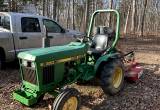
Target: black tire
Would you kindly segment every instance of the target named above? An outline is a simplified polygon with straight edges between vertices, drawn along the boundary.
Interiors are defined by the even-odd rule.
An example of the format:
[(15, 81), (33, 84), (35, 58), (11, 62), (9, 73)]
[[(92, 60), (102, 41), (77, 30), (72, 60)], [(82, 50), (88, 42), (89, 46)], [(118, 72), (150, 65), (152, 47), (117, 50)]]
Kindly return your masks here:
[(6, 69), (5, 68), (5, 61), (4, 57), (0, 52), (0, 70)]
[(78, 85), (84, 85), (89, 83), (89, 81), (78, 80), (76, 83)]
[(45, 94), (41, 94), (38, 99), (37, 102), (38, 103), (40, 103), (43, 99)]
[(101, 86), (105, 94), (114, 95), (121, 91), (123, 89), (124, 83), (124, 67), (123, 62), (119, 59), (114, 59), (114, 60), (112, 59), (111, 61), (107, 62), (106, 63), (102, 68), (101, 72), (100, 81)]
[[(53, 110), (79, 110), (80, 106), (81, 99), (80, 98), (80, 94), (76, 89), (72, 88), (68, 88), (66, 89), (57, 96), (53, 104)], [(70, 102), (69, 106), (66, 105), (66, 102), (70, 100), (72, 99), (71, 98), (75, 100), (73, 100), (71, 101), (73, 102), (74, 101), (75, 104), (76, 102), (76, 106), (74, 107), (73, 103), (71, 104)], [(64, 109), (64, 107), (66, 107), (67, 106), (67, 109)]]

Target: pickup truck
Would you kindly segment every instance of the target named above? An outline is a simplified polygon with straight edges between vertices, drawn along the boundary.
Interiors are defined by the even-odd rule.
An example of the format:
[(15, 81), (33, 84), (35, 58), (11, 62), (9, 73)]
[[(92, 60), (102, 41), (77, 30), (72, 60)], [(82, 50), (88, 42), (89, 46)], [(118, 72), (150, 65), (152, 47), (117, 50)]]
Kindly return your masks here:
[(0, 68), (1, 70), (4, 66), (5, 62), (15, 61), (17, 54), (18, 53), (22, 51), (43, 47), (42, 46), (42, 40), (45, 34), (44, 27), (45, 26), (48, 33), (48, 35), (50, 39), (50, 45), (52, 46), (59, 45), (63, 45), (76, 40), (76, 38), (81, 38), (84, 34), (80, 32), (77, 31), (64, 29), (63, 27), (53, 20), (49, 18), (42, 16), (37, 15), (20, 13), (8, 12), (0, 12)]

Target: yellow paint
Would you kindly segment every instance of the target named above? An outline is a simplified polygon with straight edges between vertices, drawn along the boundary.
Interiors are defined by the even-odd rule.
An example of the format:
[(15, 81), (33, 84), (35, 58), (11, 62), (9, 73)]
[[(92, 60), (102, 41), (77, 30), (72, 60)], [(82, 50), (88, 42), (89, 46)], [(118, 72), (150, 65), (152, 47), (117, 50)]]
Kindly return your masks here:
[(64, 63), (65, 62), (77, 60), (86, 56), (84, 55), (86, 54), (82, 55), (66, 58), (57, 60), (43, 63), (40, 64), (40, 66), (47, 66), (59, 63)]
[(71, 58), (66, 58), (64, 59), (56, 60), (55, 63), (60, 63), (70, 61), (73, 59)]
[(51, 62), (46, 62), (46, 65), (52, 65), (56, 62), (53, 61), (49, 61)]
[(61, 109), (64, 110), (77, 110), (78, 105), (78, 101), (76, 97), (70, 97), (64, 104), (63, 108)]
[(122, 75), (123, 77), (122, 69), (120, 67), (116, 67), (114, 74), (113, 72), (112, 83), (115, 88), (118, 88), (120, 85), (122, 81)]

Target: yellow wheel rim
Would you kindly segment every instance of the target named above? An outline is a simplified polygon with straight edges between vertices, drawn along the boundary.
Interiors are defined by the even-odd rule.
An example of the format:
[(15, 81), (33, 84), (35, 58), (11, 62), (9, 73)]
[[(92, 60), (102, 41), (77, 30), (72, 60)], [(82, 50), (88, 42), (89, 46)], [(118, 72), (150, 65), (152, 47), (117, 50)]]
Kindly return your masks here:
[(77, 98), (75, 97), (70, 97), (65, 103), (62, 110), (77, 110), (78, 102)]
[(112, 78), (112, 83), (115, 88), (118, 88), (120, 85), (122, 81), (123, 73), (121, 68), (120, 67), (116, 67), (115, 71)]

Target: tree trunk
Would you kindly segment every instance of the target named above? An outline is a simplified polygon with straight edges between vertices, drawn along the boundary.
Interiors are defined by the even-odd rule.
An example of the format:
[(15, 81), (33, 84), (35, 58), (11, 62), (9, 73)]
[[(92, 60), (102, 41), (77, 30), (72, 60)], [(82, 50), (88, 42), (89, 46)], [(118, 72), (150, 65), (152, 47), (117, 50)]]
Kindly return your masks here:
[(70, 15), (70, 0), (68, 0), (68, 4), (67, 17), (67, 28), (69, 28)]
[(131, 32), (135, 32), (135, 27), (134, 29), (135, 25), (135, 17), (136, 5), (136, 0), (133, 0), (132, 5), (132, 12), (131, 25)]
[(46, 4), (45, 0), (42, 1), (43, 3), (42, 2), (43, 6), (43, 16), (45, 16), (45, 10), (46, 12), (45, 8), (46, 10)]
[(144, 25), (145, 15), (147, 4), (147, 0), (145, 0), (143, 13), (142, 16), (141, 31), (141, 36), (143, 36), (144, 32)]
[(59, 22), (60, 18), (60, 6), (61, 4), (59, 0), (57, 0), (57, 7), (56, 11), (57, 9), (56, 14), (56, 21)]
[[(156, 16), (157, 18), (159, 17), (158, 8), (159, 10), (158, 6), (159, 7), (158, 5), (160, 1), (156, 1), (156, 7), (155, 5), (156, 9)], [(155, 23), (156, 27), (156, 36), (158, 36), (158, 31), (159, 19), (158, 19), (156, 21), (156, 25)]]
[[(112, 14), (108, 13), (106, 23), (105, 24), (109, 27), (111, 27), (111, 21), (112, 17), (111, 19), (111, 15)], [(107, 8), (112, 9), (113, 1), (114, 0), (110, 0), (108, 1), (109, 3), (109, 7)]]
[(130, 5), (128, 10), (126, 19), (124, 29), (124, 34), (128, 33), (127, 32), (128, 22), (130, 11), (131, 7), (130, 9)]
[(13, 1), (9, 0), (9, 11), (11, 12), (12, 11), (11, 6), (12, 3), (11, 2)]
[(140, 30), (141, 20), (141, 13), (139, 12), (140, 13), (138, 17), (138, 24), (137, 31), (139, 34)]
[(86, 0), (86, 5), (85, 9), (86, 7), (85, 14), (85, 19), (84, 32), (88, 31), (87, 30), (88, 24), (89, 20), (88, 22), (89, 16), (89, 6), (90, 0)]
[(75, 30), (75, 24), (74, 19), (75, 21), (74, 16), (74, 0), (72, 0), (72, 22), (73, 30)]
[(49, 17), (49, 9), (50, 5), (49, 4), (49, 0), (46, 0), (46, 9), (47, 17)]
[(53, 5), (53, 19), (56, 20), (56, 16), (57, 8), (57, 0), (54, 0)]

